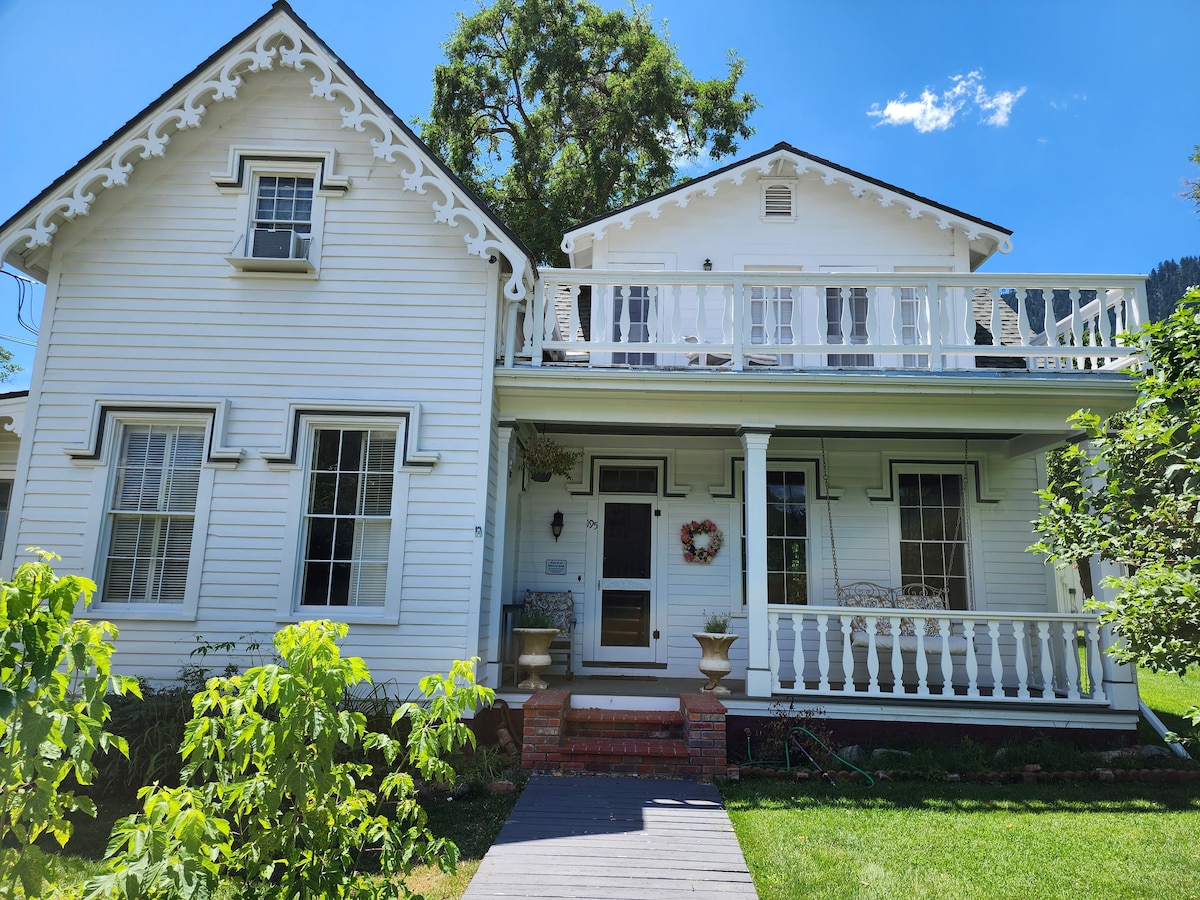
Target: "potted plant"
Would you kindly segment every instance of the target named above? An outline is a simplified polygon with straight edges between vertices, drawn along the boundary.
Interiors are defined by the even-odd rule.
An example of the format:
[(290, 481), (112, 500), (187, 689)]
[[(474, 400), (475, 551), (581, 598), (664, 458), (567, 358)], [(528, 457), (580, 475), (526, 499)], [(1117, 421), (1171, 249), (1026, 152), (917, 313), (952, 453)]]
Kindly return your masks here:
[(732, 668), (729, 658), (729, 648), (737, 638), (736, 634), (729, 633), (730, 617), (728, 613), (706, 614), (704, 631), (692, 633), (701, 646), (702, 655), (699, 665), (699, 671), (709, 679), (701, 688), (702, 692), (718, 695), (728, 695), (732, 692), (727, 688), (719, 684), (720, 680), (731, 672)]
[(559, 633), (546, 611), (537, 609), (526, 609), (521, 613), (513, 630), (520, 643), (520, 653), (517, 661), (519, 666), (528, 670), (528, 677), (519, 683), (519, 689), (536, 691), (546, 689), (548, 684), (539, 674), (539, 670), (551, 664), (552, 658), (549, 653), (549, 646)]
[(536, 433), (532, 440), (523, 448), (522, 465), (534, 481), (546, 482), (554, 475), (568, 476), (582, 457), (582, 452), (564, 447), (551, 438)]

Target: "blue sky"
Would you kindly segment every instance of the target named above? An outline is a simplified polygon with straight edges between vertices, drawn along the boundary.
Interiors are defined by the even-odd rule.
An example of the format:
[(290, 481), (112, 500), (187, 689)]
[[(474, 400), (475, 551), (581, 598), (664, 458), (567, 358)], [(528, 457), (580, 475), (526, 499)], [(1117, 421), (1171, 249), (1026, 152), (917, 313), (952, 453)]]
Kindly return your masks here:
[[(1200, 73), (1189, 44), (1200, 31), (1200, 3), (1190, 0), (1015, 0), (1003, 4), (956, 0), (742, 0), (659, 0), (650, 5), (654, 19), (664, 20), (684, 63), (701, 78), (720, 75), (727, 49), (746, 58), (745, 86), (763, 105), (751, 120), (757, 131), (738, 154), (750, 155), (785, 139), (799, 148), (1014, 230), (1014, 251), (988, 261), (986, 271), (1144, 273), (1163, 259), (1200, 254), (1200, 215), (1181, 195), (1184, 179), (1200, 177), (1200, 169), (1186, 160), (1200, 140)], [(4, 125), (0, 148), (0, 222), (6, 219), (151, 101), (269, 8), (266, 0), (206, 0), (200, 4), (155, 0), (0, 0), (0, 119)], [(292, 0), (295, 11), (400, 115), (410, 121), (429, 112), (432, 71), (459, 12), (476, 6), (456, 0)], [(18, 336), (15, 281), (0, 280), (0, 344), (13, 350), (27, 370), (8, 386), (27, 387), (31, 350), (2, 336)]]

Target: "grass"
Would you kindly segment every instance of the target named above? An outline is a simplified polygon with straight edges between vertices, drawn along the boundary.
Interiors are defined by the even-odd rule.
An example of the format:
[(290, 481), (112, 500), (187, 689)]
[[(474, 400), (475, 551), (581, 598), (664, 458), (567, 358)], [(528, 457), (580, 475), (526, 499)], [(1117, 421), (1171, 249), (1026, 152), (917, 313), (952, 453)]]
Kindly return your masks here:
[(873, 790), (853, 785), (835, 787), (768, 780), (753, 780), (722, 785), (725, 801), (760, 897), (764, 900), (791, 898), (1019, 898), (1023, 900), (1090, 895), (1108, 899), (1200, 898), (1200, 891), (1187, 874), (1200, 868), (1200, 847), (1193, 838), (1200, 829), (1200, 789), (1193, 785), (1127, 785), (1084, 783), (1000, 787), (964, 784), (884, 783)]
[(518, 797), (517, 793), (493, 797), (477, 791), (462, 799), (425, 804), (430, 831), (437, 837), (451, 838), (459, 848), (460, 860), (456, 874), (448, 875), (431, 866), (418, 866), (406, 880), (407, 887), (430, 900), (459, 900), (478, 869), (483, 857), (494, 841)]
[[(1182, 716), (1190, 706), (1200, 706), (1200, 667), (1192, 669), (1183, 677), (1164, 672), (1156, 673), (1140, 667), (1137, 674), (1140, 697), (1155, 712), (1169, 730), (1182, 734), (1192, 732), (1193, 726)], [(1140, 727), (1151, 734), (1157, 743), (1157, 735), (1143, 722)]]

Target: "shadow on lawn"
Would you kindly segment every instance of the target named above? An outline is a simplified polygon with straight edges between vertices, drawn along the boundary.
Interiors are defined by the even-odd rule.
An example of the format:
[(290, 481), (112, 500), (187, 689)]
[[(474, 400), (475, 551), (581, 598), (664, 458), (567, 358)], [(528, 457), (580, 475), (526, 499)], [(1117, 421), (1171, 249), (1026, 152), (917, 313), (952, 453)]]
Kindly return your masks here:
[(880, 783), (874, 789), (848, 782), (833, 786), (808, 783), (801, 785), (764, 779), (723, 783), (721, 789), (728, 810), (838, 808), (868, 810), (925, 810), (939, 812), (1093, 813), (1098, 812), (1135, 814), (1200, 811), (1200, 785), (1106, 784), (1079, 782), (1032, 786), (1022, 785), (940, 784), (924, 782)]

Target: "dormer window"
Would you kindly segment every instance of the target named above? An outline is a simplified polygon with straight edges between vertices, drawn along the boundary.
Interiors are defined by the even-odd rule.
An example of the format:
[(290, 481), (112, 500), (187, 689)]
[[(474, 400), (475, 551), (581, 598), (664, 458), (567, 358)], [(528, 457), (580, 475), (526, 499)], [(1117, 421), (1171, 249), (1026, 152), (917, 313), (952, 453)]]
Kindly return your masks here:
[(249, 256), (261, 259), (308, 259), (311, 242), (314, 179), (310, 177), (260, 175), (257, 180), (255, 195), (255, 206)]
[(772, 179), (762, 181), (762, 199), (761, 216), (764, 221), (779, 221), (792, 222), (796, 220), (795, 202), (794, 179)]

